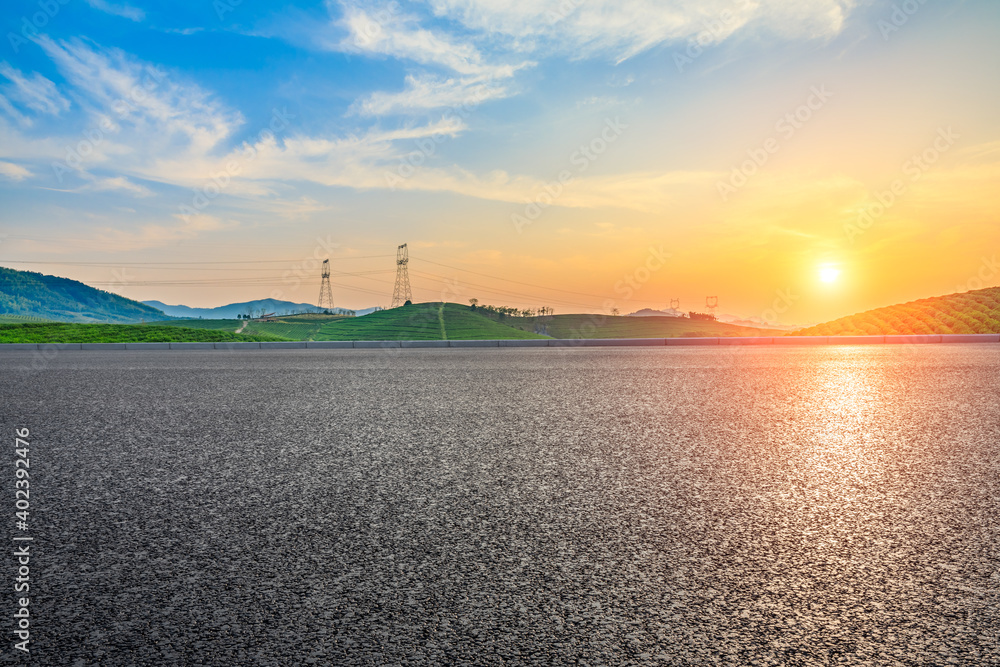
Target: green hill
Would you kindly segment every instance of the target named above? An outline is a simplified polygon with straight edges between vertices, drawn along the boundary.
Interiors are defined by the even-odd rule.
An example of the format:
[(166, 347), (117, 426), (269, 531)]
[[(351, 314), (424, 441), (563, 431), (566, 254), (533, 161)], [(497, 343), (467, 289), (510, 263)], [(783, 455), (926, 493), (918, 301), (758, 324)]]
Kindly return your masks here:
[(359, 317), (348, 317), (322, 324), (314, 340), (482, 340), (544, 338), (543, 336), (501, 324), (474, 311), (471, 307), (452, 303), (421, 303), (376, 312)]
[(525, 331), (540, 331), (551, 337), (568, 339), (619, 338), (725, 337), (736, 336), (765, 336), (782, 335), (781, 331), (738, 326), (715, 321), (692, 320), (687, 318), (650, 316), (646, 317), (612, 316), (585, 314), (568, 314), (533, 318), (505, 317), (499, 321)]
[(856, 335), (966, 334), (975, 333), (1000, 333), (1000, 286), (963, 293), (929, 298), (871, 310), (793, 332), (792, 335), (818, 335), (823, 336)]
[(0, 343), (110, 343), (133, 342), (206, 342), (277, 341), (285, 339), (267, 335), (246, 335), (217, 330), (149, 325), (51, 323), (0, 324)]
[(252, 334), (274, 336), (287, 340), (316, 340), (322, 326), (326, 323), (342, 319), (350, 316), (317, 314), (297, 314), (299, 315), (280, 316), (273, 322), (261, 322), (230, 319), (185, 319), (151, 323), (159, 326), (172, 327), (185, 327), (233, 332), (240, 331), (245, 334)]
[(126, 323), (167, 319), (166, 315), (155, 308), (115, 294), (94, 288), (74, 280), (33, 272), (21, 271), (0, 267), (0, 316), (30, 318), (66, 322), (93, 322)]

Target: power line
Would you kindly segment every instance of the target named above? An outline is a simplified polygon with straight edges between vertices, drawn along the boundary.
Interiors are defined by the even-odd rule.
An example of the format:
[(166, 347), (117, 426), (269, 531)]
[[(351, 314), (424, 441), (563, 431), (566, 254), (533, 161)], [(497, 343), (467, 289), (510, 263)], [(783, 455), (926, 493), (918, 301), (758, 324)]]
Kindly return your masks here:
[[(74, 266), (92, 266), (112, 268), (127, 266), (172, 265), (200, 265), (223, 264), (249, 264), (272, 263), (291, 263), (307, 261), (315, 258), (298, 258), (294, 259), (274, 259), (264, 260), (260, 259), (219, 261), (182, 261), (160, 262), (117, 262), (113, 263), (101, 262), (55, 261), (0, 260), (0, 263), (65, 265)], [(382, 258), (395, 256), (390, 254), (382, 255), (356, 256), (331, 257), (331, 259), (339, 260)]]

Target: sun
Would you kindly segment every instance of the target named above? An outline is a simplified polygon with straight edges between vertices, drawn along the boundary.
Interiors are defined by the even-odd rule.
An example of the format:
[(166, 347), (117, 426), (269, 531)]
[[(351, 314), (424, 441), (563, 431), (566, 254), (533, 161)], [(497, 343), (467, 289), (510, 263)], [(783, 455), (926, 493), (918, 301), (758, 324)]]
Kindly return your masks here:
[(819, 276), (822, 282), (827, 283), (832, 283), (836, 281), (840, 275), (840, 270), (830, 266), (820, 267)]

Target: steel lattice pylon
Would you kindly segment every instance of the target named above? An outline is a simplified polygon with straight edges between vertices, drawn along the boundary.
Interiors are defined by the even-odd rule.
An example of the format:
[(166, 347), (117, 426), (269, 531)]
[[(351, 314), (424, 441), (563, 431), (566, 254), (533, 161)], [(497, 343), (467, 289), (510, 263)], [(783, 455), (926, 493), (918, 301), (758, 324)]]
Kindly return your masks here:
[(412, 300), (411, 290), (408, 275), (408, 253), (407, 244), (398, 245), (397, 254), (397, 271), (393, 295), (391, 304), (391, 308), (399, 307)]
[(332, 289), (330, 281), (330, 263), (329, 259), (324, 259), (322, 266), (322, 276), (321, 285), (318, 302), (318, 307), (322, 310), (328, 310), (332, 311), (334, 308)]

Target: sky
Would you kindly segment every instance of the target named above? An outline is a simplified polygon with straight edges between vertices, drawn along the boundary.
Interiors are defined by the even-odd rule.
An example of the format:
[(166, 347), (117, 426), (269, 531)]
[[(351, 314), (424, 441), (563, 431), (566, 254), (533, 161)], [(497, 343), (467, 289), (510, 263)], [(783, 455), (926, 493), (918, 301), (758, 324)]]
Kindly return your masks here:
[(131, 298), (202, 307), (268, 297), (316, 303), (322, 259), (331, 258), (335, 305), (350, 308), (390, 305), (398, 244), (408, 243), (413, 300), (555, 308), (555, 312), (629, 313), (645, 307), (704, 311), (706, 296), (718, 297), (720, 312), (777, 324), (811, 324), (894, 303), (1000, 284), (1000, 85), (1000, 4), (992, 0), (470, 0), (282, 2), (243, 1), (39, 0), (4, 3), (0, 64), (0, 265), (73, 278)]

